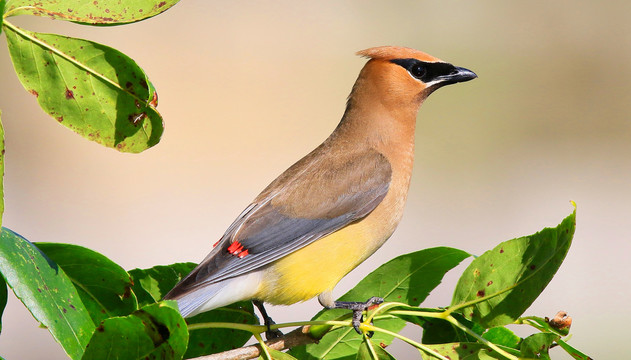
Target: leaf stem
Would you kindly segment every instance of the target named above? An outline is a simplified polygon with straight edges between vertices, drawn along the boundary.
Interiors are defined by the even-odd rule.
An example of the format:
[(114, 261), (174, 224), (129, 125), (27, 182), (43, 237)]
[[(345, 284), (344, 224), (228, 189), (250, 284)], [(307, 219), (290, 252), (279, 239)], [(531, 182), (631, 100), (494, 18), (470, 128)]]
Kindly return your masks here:
[[(399, 334), (370, 324), (372, 319), (392, 314), (444, 319), (473, 337), (486, 346), (510, 360), (519, 360), (519, 358), (511, 354), (489, 341), (485, 339), (461, 323), (446, 311), (440, 312), (433, 312), (409, 310), (390, 310), (388, 314), (378, 315), (377, 314), (390, 308), (401, 305), (396, 303), (390, 303), (380, 311), (371, 312), (365, 321), (361, 324), (360, 329), (366, 332), (372, 331), (379, 332), (395, 337), (441, 360), (449, 360), (434, 350), (424, 345)], [(217, 322), (207, 322), (188, 325), (188, 331), (207, 328), (228, 328), (251, 332), (261, 345), (265, 359), (272, 359), (260, 335), (268, 329), (263, 325), (251, 325), (235, 323)], [(351, 327), (351, 321), (319, 320), (321, 321), (312, 321), (292, 322), (276, 324), (270, 326), (271, 329), (278, 329), (288, 327), (294, 327), (310, 325), (325, 325), (345, 327)], [(372, 356), (378, 356), (371, 346), (370, 340), (368, 340), (368, 346)]]
[(561, 337), (565, 337), (569, 335), (568, 333), (563, 333), (551, 327), (547, 328), (538, 324), (536, 317), (528, 316), (526, 317), (521, 317), (514, 321), (513, 324), (520, 325), (529, 325), (542, 332), (546, 332), (555, 334)]
[[(187, 327), (189, 331), (210, 328), (226, 328), (247, 331), (253, 334), (259, 334), (266, 331), (267, 327), (263, 325), (250, 325), (237, 323), (219, 322), (207, 322), (201, 323), (189, 324)], [(309, 325), (320, 325), (343, 326), (351, 326), (351, 321), (337, 321), (331, 320), (325, 321), (321, 320), (319, 321), (314, 321), (292, 322), (276, 324), (271, 325), (269, 329), (278, 329), (288, 327), (295, 327)]]
[(39, 9), (34, 6), (21, 6), (13, 9), (4, 13), (3, 18), (11, 17), (13, 12), (16, 12), (23, 9)]
[(384, 333), (399, 339), (425, 352), (430, 354), (435, 357), (442, 360), (449, 360), (449, 358), (445, 357), (433, 350), (420, 343), (414, 341), (404, 336), (394, 332), (368, 324), (362, 323), (360, 329), (367, 331), (371, 331)]
[(363, 339), (367, 346), (372, 359), (375, 360), (379, 360), (379, 358), (376, 352), (370, 339), (367, 335), (368, 334), (364, 332), (362, 335), (363, 337)]
[(520, 283), (518, 283), (492, 294), (491, 294), (478, 298), (462, 303), (450, 306), (446, 308), (445, 313), (447, 317), (453, 312), (488, 300), (492, 298), (500, 295), (515, 288)]
[(506, 358), (512, 360), (519, 360), (519, 358), (507, 352), (491, 342), (485, 339), (459, 322), (459, 321), (449, 314), (445, 319), (446, 320), (463, 331), (472, 336), (485, 345), (490, 348), (497, 352)]
[(266, 360), (273, 360), (268, 348), (261, 336), (260, 333), (253, 333), (253, 335), (257, 340), (259, 343), (261, 347), (262, 353), (263, 358)]
[(482, 343), (486, 346), (492, 349), (500, 354), (505, 357), (512, 360), (518, 360), (519, 358), (507, 352), (491, 342), (485, 339), (467, 327), (462, 324), (456, 319), (452, 316), (451, 316), (449, 311), (439, 312), (428, 312), (409, 310), (395, 310), (390, 312), (392, 314), (419, 316), (434, 318), (444, 319), (468, 334), (472, 336)]
[(366, 317), (365, 322), (370, 323), (376, 315), (383, 313), (387, 311), (392, 308), (402, 306), (408, 308), (410, 307), (410, 305), (402, 303), (396, 302), (387, 302), (389, 303), (384, 303), (377, 307), (373, 310), (367, 312), (367, 316)]
[(262, 325), (252, 325), (236, 323), (220, 322), (207, 322), (201, 323), (189, 324), (187, 327), (189, 331), (202, 329), (213, 328), (226, 328), (246, 331), (254, 334), (258, 334), (267, 331), (266, 326)]
[(441, 319), (445, 319), (450, 315), (445, 316), (446, 312), (426, 312), (422, 311), (404, 310), (394, 310), (389, 312), (389, 314), (402, 315), (406, 315), (424, 317)]

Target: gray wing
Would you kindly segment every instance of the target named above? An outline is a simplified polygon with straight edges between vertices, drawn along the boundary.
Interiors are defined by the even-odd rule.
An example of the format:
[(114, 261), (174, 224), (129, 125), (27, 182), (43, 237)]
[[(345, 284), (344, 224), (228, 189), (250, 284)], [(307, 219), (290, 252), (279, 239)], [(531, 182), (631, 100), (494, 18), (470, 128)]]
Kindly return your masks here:
[(348, 154), (336, 157), (336, 163), (316, 166), (320, 159), (311, 159), (309, 166), (297, 163), (268, 187), (231, 225), (210, 254), (183, 280), (165, 298), (173, 298), (205, 286), (216, 283), (254, 271), (366, 216), (383, 200), (389, 188), (392, 172), (389, 162), (377, 151), (367, 151), (361, 154)]

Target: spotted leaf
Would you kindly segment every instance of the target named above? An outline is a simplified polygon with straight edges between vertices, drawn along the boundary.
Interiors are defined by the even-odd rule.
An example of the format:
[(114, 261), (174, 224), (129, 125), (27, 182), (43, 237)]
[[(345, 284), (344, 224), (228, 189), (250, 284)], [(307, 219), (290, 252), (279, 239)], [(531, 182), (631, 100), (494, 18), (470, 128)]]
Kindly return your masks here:
[(71, 359), (80, 359), (95, 327), (76, 290), (71, 281), (57, 264), (42, 254), (38, 248), (24, 238), (8, 229), (3, 228), (0, 237), (0, 271), (15, 294), (39, 322), (48, 329), (53, 336), (62, 346)]
[(457, 308), (465, 317), (486, 327), (501, 326), (513, 322), (527, 309), (548, 284), (560, 266), (568, 251), (574, 234), (576, 210), (561, 222), (556, 228), (547, 228), (538, 233), (504, 242), (475, 259), (464, 272), (457, 284), (452, 301), (452, 309)]
[(12, 61), (18, 77), (27, 91), (35, 96), (42, 109), (61, 124), (88, 139), (123, 152), (140, 152), (158, 143), (163, 132), (162, 118), (155, 108), (157, 101), (157, 94), (142, 69), (130, 58), (115, 49), (93, 42), (59, 35), (30, 32), (5, 22), (5, 31)]
[(129, 1), (107, 0), (41, 0), (37, 1), (29, 0), (9, 0), (7, 3), (6, 16), (23, 15), (33, 15), (40, 16), (92, 25), (115, 25), (136, 22), (158, 15), (176, 4), (180, 0), (139, 0)]

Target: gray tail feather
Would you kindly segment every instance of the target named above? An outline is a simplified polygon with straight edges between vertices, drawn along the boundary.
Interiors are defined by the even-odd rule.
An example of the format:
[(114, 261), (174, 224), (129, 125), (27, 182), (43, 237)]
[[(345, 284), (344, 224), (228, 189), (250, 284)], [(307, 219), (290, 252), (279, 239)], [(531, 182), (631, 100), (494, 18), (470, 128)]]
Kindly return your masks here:
[(181, 314), (184, 317), (189, 317), (198, 314), (201, 307), (214, 297), (222, 290), (225, 285), (224, 283), (217, 283), (206, 286), (203, 286), (189, 292), (180, 295), (173, 298), (173, 300), (176, 300)]

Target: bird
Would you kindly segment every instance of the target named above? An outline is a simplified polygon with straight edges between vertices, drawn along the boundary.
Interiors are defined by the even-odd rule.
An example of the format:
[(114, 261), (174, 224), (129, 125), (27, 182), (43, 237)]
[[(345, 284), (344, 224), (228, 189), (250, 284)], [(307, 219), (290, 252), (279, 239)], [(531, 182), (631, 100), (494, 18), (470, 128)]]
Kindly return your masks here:
[(267, 338), (280, 335), (269, 328), (273, 323), (262, 304), (289, 305), (316, 297), (324, 308), (345, 308), (353, 311), (352, 325), (359, 334), (363, 311), (372, 305), (382, 303), (383, 299), (374, 297), (365, 302), (342, 302), (333, 300), (332, 291), (340, 280), (382, 246), (395, 230), (402, 217), (413, 169), (416, 118), (420, 107), (429, 95), (445, 85), (469, 81), (478, 77), (473, 71), (451, 64), (412, 48), (392, 46), (379, 46), (356, 52), (367, 60), (351, 90), (342, 119), (328, 138), (270, 183), (245, 209), (228, 228), (206, 257), (165, 296), (164, 300), (176, 300), (182, 317), (188, 317), (240, 301), (251, 300), (259, 309), (267, 326)]

